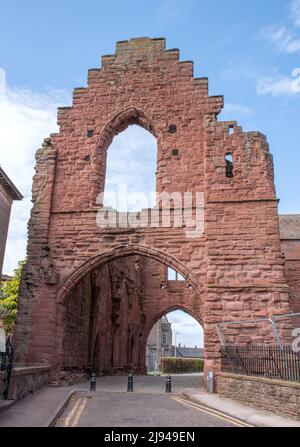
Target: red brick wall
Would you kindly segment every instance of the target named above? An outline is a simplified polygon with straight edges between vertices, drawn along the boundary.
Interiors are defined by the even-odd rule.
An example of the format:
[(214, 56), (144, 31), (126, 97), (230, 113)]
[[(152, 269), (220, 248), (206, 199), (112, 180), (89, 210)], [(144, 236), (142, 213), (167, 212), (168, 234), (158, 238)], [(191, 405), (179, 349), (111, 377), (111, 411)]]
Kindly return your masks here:
[[(156, 321), (160, 312), (170, 305), (186, 307), (204, 325), (205, 335), (206, 368), (217, 368), (220, 347), (214, 323), (234, 319), (254, 318), (289, 311), (288, 292), (284, 271), (284, 262), (280, 246), (279, 229), (272, 160), (265, 137), (257, 132), (245, 133), (234, 123), (218, 122), (216, 118), (223, 105), (223, 97), (208, 96), (208, 80), (193, 78), (193, 62), (180, 62), (178, 50), (165, 50), (165, 39), (146, 39), (142, 38), (118, 43), (115, 55), (102, 57), (102, 68), (89, 71), (87, 88), (74, 89), (73, 107), (60, 109), (58, 116), (60, 131), (46, 140), (37, 154), (37, 163), (33, 186), (33, 208), (29, 225), (28, 262), (22, 281), (15, 338), (15, 358), (20, 364), (51, 362), (53, 373), (62, 365), (65, 322), (65, 300), (72, 288), (88, 274), (112, 260), (125, 255), (144, 255), (176, 268), (193, 286), (193, 294), (187, 297), (187, 291), (164, 297), (159, 306), (160, 294), (150, 294), (145, 303), (146, 315), (152, 310), (151, 321)], [(184, 228), (102, 229), (96, 226), (97, 194), (103, 191), (106, 166), (106, 152), (114, 136), (131, 124), (139, 124), (156, 136), (158, 145), (157, 191), (205, 192), (205, 232), (202, 237), (188, 238)], [(225, 155), (230, 152), (234, 162), (234, 178), (227, 178)], [(143, 345), (149, 328), (144, 326), (141, 336)], [(177, 133), (169, 133), (169, 125), (177, 125)], [(149, 274), (148, 290), (155, 278)], [(179, 155), (174, 157), (171, 151), (178, 148)], [(91, 128), (94, 132), (90, 139), (86, 134)], [(266, 340), (268, 335), (263, 332), (258, 335)], [(235, 126), (233, 135), (228, 129)]]

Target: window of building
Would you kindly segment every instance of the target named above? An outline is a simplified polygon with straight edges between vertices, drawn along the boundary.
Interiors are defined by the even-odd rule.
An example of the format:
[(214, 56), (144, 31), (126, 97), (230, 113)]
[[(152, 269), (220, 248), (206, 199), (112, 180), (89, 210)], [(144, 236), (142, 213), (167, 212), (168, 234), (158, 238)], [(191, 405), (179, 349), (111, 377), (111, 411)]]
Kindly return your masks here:
[(234, 166), (233, 162), (233, 158), (231, 153), (229, 153), (225, 156), (226, 164), (226, 177), (231, 178), (233, 178), (233, 166)]
[(179, 273), (173, 269), (169, 267), (168, 270), (168, 280), (171, 281), (185, 281), (185, 278)]
[(157, 159), (157, 141), (155, 137), (143, 128), (137, 125), (132, 125), (116, 136), (115, 136), (107, 152), (107, 159), (104, 198), (104, 206), (111, 207), (120, 212), (136, 212), (146, 208), (153, 208), (156, 203), (156, 181)]

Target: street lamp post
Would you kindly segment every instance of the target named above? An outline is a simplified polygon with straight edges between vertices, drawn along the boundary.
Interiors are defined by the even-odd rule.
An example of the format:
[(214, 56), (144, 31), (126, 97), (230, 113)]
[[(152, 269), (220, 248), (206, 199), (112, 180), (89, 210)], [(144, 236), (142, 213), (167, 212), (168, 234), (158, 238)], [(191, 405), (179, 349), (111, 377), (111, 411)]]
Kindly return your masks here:
[(181, 334), (178, 332), (176, 332), (175, 335), (175, 359), (177, 356), (177, 335)]

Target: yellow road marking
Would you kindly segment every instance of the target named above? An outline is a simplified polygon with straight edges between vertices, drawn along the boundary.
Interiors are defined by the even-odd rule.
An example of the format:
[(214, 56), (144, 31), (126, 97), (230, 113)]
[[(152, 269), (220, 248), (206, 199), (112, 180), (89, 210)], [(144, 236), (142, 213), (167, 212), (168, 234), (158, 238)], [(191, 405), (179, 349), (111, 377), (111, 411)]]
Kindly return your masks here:
[(78, 399), (74, 406), (66, 418), (64, 426), (69, 427), (70, 425), (70, 423), (76, 412), (80, 404), (81, 399)]
[(246, 423), (232, 417), (224, 414), (216, 410), (211, 409), (202, 405), (194, 403), (178, 397), (173, 397), (172, 399), (188, 407), (192, 408), (201, 412), (204, 412), (212, 416), (214, 416), (220, 419), (233, 424), (239, 427), (254, 427), (251, 425)]
[(73, 422), (71, 426), (74, 427), (77, 425), (80, 418), (84, 410), (87, 403), (87, 398), (83, 398), (82, 397), (81, 402), (76, 412)]

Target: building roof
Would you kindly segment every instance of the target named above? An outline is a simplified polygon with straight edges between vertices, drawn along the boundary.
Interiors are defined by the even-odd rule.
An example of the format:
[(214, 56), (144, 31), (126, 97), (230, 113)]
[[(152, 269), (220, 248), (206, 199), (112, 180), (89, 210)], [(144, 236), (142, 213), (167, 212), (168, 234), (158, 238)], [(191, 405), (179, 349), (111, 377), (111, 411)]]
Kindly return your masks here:
[(1, 281), (10, 281), (12, 278), (13, 277), (8, 275), (2, 274), (1, 279)]
[(22, 200), (23, 198), (22, 194), (19, 191), (6, 174), (0, 166), (0, 183), (12, 198), (14, 200)]
[(282, 240), (300, 240), (300, 214), (293, 214), (289, 215), (281, 215), (279, 216), (280, 228), (280, 236)]
[(193, 348), (179, 347), (179, 345), (176, 349), (176, 354), (178, 357), (187, 358), (204, 358), (204, 349), (202, 348)]

